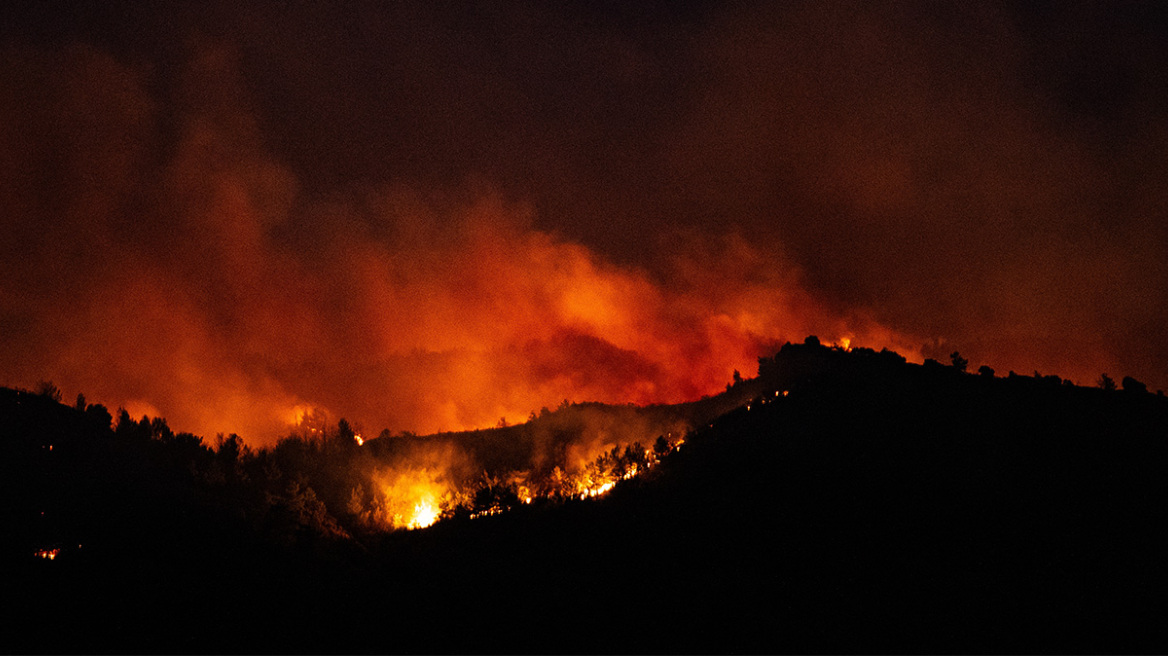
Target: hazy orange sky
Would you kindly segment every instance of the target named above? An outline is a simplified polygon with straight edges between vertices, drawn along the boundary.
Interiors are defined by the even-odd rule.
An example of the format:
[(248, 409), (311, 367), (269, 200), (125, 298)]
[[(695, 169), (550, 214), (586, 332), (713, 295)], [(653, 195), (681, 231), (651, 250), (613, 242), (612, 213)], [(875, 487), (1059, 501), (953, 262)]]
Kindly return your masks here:
[(238, 432), (254, 443), (270, 443), (297, 414), (316, 408), (376, 431), (455, 429), (517, 420), (562, 400), (680, 401), (720, 390), (736, 369), (753, 376), (757, 357), (808, 334), (945, 360), (953, 350), (1002, 372), (1057, 374), (1091, 385), (1102, 372), (1168, 387), (1167, 305), (1168, 279), (1168, 14), (1159, 3), (668, 3), (515, 4), (196, 2), (113, 2), (15, 3), (0, 13), (0, 384), (29, 387), (51, 379), (69, 395), (167, 418), (178, 430)]

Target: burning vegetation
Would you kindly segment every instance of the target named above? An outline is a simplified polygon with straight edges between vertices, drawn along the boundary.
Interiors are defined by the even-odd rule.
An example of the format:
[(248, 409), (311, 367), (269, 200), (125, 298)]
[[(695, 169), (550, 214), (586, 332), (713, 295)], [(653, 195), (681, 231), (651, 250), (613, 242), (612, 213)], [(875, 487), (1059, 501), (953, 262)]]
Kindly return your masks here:
[[(41, 559), (57, 559), (59, 552), (42, 546), (82, 541), (86, 536), (60, 533), (55, 518), (89, 514), (103, 507), (118, 507), (126, 502), (89, 493), (65, 494), (61, 490), (88, 486), (103, 490), (101, 471), (123, 467), (102, 445), (140, 452), (163, 488), (151, 503), (172, 499), (175, 520), (216, 507), (254, 529), (263, 541), (288, 547), (325, 540), (346, 540), (426, 528), (440, 522), (480, 520), (523, 508), (565, 504), (606, 495), (621, 483), (649, 473), (684, 442), (687, 432), (738, 405), (755, 393), (749, 381), (736, 380), (722, 395), (671, 407), (562, 402), (555, 410), (544, 408), (530, 414), (527, 422), (474, 431), (423, 436), (385, 431), (373, 438), (344, 418), (331, 422), (325, 413), (305, 405), (291, 415), (298, 423), (274, 445), (253, 448), (237, 434), (220, 434), (209, 441), (190, 433), (173, 431), (163, 417), (133, 417), (125, 408), (113, 413), (80, 397), (72, 407), (61, 405), (59, 390), (50, 395), (10, 390), (14, 407), (44, 406), (65, 416), (68, 425), (35, 441), (35, 454), (59, 477), (29, 480), (21, 488), (42, 507), (28, 526), (27, 550)], [(135, 530), (154, 530), (155, 521), (134, 521)], [(193, 500), (195, 510), (178, 509)]]
[[(376, 437), (366, 437), (361, 427), (342, 419), (332, 423), (326, 413), (306, 405), (290, 415), (298, 423), (275, 445), (253, 449), (235, 434), (217, 436), (212, 447), (194, 434), (173, 432), (162, 417), (135, 419), (123, 408), (114, 419), (105, 408), (78, 398), (74, 420), (84, 430), (148, 448), (159, 461), (158, 471), (170, 471), (210, 504), (230, 504), (232, 512), (278, 542), (293, 544), (306, 539), (342, 539), (426, 528), (446, 520), (478, 520), (526, 507), (568, 503), (606, 495), (621, 483), (649, 473), (683, 445), (695, 430), (714, 426), (712, 421), (734, 410), (751, 413), (785, 401), (792, 390), (776, 381), (801, 381), (828, 359), (845, 357), (864, 366), (901, 366), (906, 358), (893, 352), (854, 347), (849, 336), (826, 344), (811, 336), (802, 344), (789, 344), (774, 358), (759, 358), (759, 378), (743, 379), (737, 372), (722, 394), (686, 404), (642, 406), (563, 402), (556, 410), (544, 408), (530, 414), (527, 422), (509, 426), (504, 419), (493, 429), (421, 436), (384, 430)], [(57, 435), (36, 446), (42, 458), (66, 461), (78, 447)], [(59, 404), (60, 395), (54, 386), (52, 395), (20, 393), (47, 403)], [(964, 373), (967, 362), (954, 353), (952, 370)], [(36, 556), (51, 559), (57, 554), (41, 548)], [(49, 535), (54, 542), (73, 536)], [(926, 361), (925, 367), (942, 367), (934, 361)], [(1137, 387), (1125, 380), (1125, 390)]]
[(40, 558), (48, 560), (55, 560), (60, 553), (60, 548), (52, 548), (50, 549), (40, 549), (35, 552), (34, 556)]
[[(45, 583), (87, 577), (89, 591), (130, 579), (145, 568), (161, 575), (132, 583), (159, 599), (175, 594), (197, 600), (142, 625), (160, 627), (151, 644), (173, 645), (175, 635), (206, 635), (207, 626), (229, 641), (238, 629), (207, 617), (227, 590), (271, 588), (254, 607), (273, 609), (253, 625), (291, 645), (327, 646), (319, 626), (369, 627), (360, 645), (382, 644), (385, 617), (400, 618), (411, 642), (399, 645), (403, 651), (424, 651), (450, 617), (469, 627), (455, 652), (505, 644), (534, 630), (565, 637), (595, 623), (593, 599), (577, 600), (578, 581), (608, 592), (621, 615), (647, 611), (675, 647), (748, 637), (773, 640), (744, 610), (768, 594), (787, 595), (762, 609), (769, 617), (813, 600), (807, 619), (839, 617), (840, 605), (857, 593), (881, 606), (902, 580), (906, 546), (925, 558), (924, 572), (968, 572), (969, 563), (989, 562), (979, 573), (1014, 591), (1027, 592), (999, 575), (1003, 558), (1060, 586), (1069, 580), (1062, 566), (1042, 572), (1051, 559), (1042, 549), (1029, 556), (1000, 548), (1002, 536), (1032, 544), (1036, 517), (1050, 517), (1049, 475), (1035, 483), (1036, 463), (1053, 472), (1071, 501), (1057, 508), (1068, 526), (1079, 527), (1086, 507), (1101, 528), (1126, 530), (1136, 538), (1152, 521), (1113, 522), (1136, 505), (1107, 501), (1127, 484), (1126, 500), (1152, 498), (1162, 487), (1164, 401), (1133, 379), (1088, 390), (1049, 376), (997, 376), (953, 353), (951, 364), (909, 364), (897, 353), (811, 339), (759, 360), (758, 378), (735, 377), (721, 395), (673, 407), (571, 403), (533, 413), (527, 422), (471, 432), (367, 437), (360, 426), (305, 411), (301, 425), (274, 445), (251, 449), (238, 435), (217, 436), (210, 445), (190, 433), (174, 433), (163, 419), (111, 413), (82, 399), (66, 407), (57, 393), (0, 389), (0, 433), (15, 456), (0, 463), (13, 498), (6, 561), (25, 564), (16, 589), (42, 606), (74, 598)], [(1062, 547), (1073, 533), (1055, 525), (1045, 548), (1094, 567), (1097, 543), (1078, 553)], [(61, 644), (124, 644), (119, 622), (108, 622), (116, 633), (96, 642), (82, 629)], [(890, 618), (912, 618), (936, 604), (930, 588), (927, 600), (887, 611)], [(1103, 568), (1092, 584), (1110, 585), (1126, 573)], [(75, 602), (74, 617), (93, 613), (93, 595)], [(533, 599), (551, 600), (520, 618), (513, 610)], [(1019, 501), (1029, 510), (1014, 519), (999, 510)], [(966, 622), (968, 603), (953, 603), (958, 622)], [(760, 574), (779, 566), (782, 586)], [(1038, 430), (1045, 421), (1061, 422), (1053, 433)], [(1141, 552), (1160, 558), (1160, 542)], [(720, 626), (716, 641), (704, 634), (708, 626)], [(998, 608), (994, 591), (982, 607)]]
[[(309, 489), (327, 490), (325, 498), (333, 498), (339, 486), (350, 485), (343, 512), (337, 513), (348, 530), (359, 533), (426, 528), (442, 520), (461, 518), (476, 519), (497, 515), (524, 506), (593, 498), (609, 492), (620, 482), (646, 473), (684, 441), (684, 424), (676, 419), (662, 424), (662, 419), (649, 417), (653, 409), (565, 403), (560, 409), (532, 416), (528, 423), (462, 434), (446, 434), (424, 437), (383, 435), (367, 441), (353, 434), (345, 422), (312, 438), (295, 437), (281, 441), (271, 452), (263, 449), (250, 458), (277, 459), (294, 451), (312, 452), (332, 462), (307, 482)], [(598, 420), (611, 413), (624, 416), (635, 429), (612, 432)], [(652, 438), (654, 428), (667, 427)], [(332, 475), (344, 471), (341, 481)], [(512, 452), (499, 458), (499, 450)]]
[[(344, 540), (426, 528), (444, 521), (479, 520), (524, 508), (566, 504), (603, 496), (624, 482), (650, 473), (685, 443), (691, 432), (736, 408), (750, 409), (776, 401), (788, 392), (765, 388), (758, 379), (743, 379), (737, 372), (722, 394), (690, 403), (646, 406), (562, 402), (557, 408), (532, 411), (525, 423), (509, 424), (503, 419), (496, 428), (421, 436), (384, 430), (374, 438), (344, 418), (334, 421), (323, 410), (304, 404), (288, 414), (294, 425), (275, 445), (252, 448), (238, 434), (218, 435), (209, 445), (200, 436), (172, 430), (164, 418), (144, 416), (136, 420), (125, 408), (113, 414), (79, 396), (71, 411), (72, 429), (45, 436), (35, 449), (47, 463), (67, 463), (105, 438), (144, 451), (174, 488), (169, 492), (176, 498), (195, 498), (212, 507), (221, 505), (275, 543), (291, 546), (307, 540)], [(73, 541), (74, 536), (42, 530), (50, 524), (42, 519), (34, 532), (37, 558), (53, 560), (60, 552), (40, 545)], [(15, 392), (18, 403), (60, 405), (61, 393), (49, 384), (39, 393)], [(63, 498), (49, 504), (48, 517), (56, 517), (75, 500)], [(850, 350), (846, 338), (835, 345), (814, 347), (840, 354)], [(67, 433), (93, 434), (95, 441), (76, 443)], [(759, 370), (766, 374), (773, 361), (762, 357)]]

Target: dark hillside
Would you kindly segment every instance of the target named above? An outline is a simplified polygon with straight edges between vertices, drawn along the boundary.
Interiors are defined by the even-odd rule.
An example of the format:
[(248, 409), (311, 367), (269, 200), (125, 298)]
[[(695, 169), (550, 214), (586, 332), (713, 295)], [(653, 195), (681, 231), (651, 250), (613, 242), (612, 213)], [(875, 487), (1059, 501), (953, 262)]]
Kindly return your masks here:
[[(1076, 388), (1048, 378), (975, 376), (944, 365), (908, 365), (895, 355), (790, 344), (774, 358), (762, 361), (754, 401), (705, 425), (659, 466), (596, 500), (535, 504), (479, 521), (456, 517), (425, 530), (384, 534), (355, 541), (338, 538), (277, 543), (231, 514), (231, 504), (193, 484), (189, 490), (141, 472), (162, 467), (163, 459), (121, 465), (127, 455), (101, 446), (95, 454), (114, 474), (89, 484), (134, 499), (145, 527), (124, 535), (152, 546), (48, 561), (23, 554), (6, 539), (5, 556), (21, 570), (4, 597), (20, 621), (14, 651), (509, 652), (1050, 652), (1163, 652), (1168, 538), (1168, 400), (1145, 392)], [(31, 416), (9, 406), (4, 441), (15, 451)], [(31, 414), (40, 423), (74, 410), (58, 406)], [(162, 507), (174, 508), (191, 523), (158, 518)], [(93, 510), (104, 522), (121, 514), (102, 505)], [(37, 485), (41, 469), (17, 479), (25, 486)], [(121, 534), (111, 529), (103, 538), (114, 545)]]
[(445, 636), (457, 650), (474, 650), (484, 643), (537, 651), (695, 651), (699, 652), (872, 651), (1090, 652), (1163, 651), (1164, 643), (1168, 484), (1162, 474), (1168, 461), (1168, 402), (1153, 395), (1068, 387), (1043, 379), (977, 377), (945, 367), (908, 365), (890, 356), (798, 347), (763, 369), (768, 401), (730, 413), (696, 435), (663, 468), (595, 503), (580, 503), (540, 515), (518, 513), (493, 520), (490, 528), (446, 526), (407, 538), (431, 573), (434, 610), (467, 592), (487, 590), (489, 603), (470, 602), (459, 616), (469, 631)]

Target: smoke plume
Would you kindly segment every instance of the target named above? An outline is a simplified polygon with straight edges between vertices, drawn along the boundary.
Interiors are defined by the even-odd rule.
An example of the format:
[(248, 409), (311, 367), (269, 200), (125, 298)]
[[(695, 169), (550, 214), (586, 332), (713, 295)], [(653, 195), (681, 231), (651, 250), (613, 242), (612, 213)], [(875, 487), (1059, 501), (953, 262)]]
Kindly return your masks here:
[(513, 423), (560, 401), (674, 402), (714, 393), (781, 343), (809, 335), (944, 360), (952, 350), (1002, 371), (1057, 373), (1088, 384), (1104, 371), (1164, 386), (1168, 349), (1162, 337), (1168, 239), (1164, 200), (1165, 92), (1156, 82), (1165, 59), (1160, 13), (1148, 8), (945, 8), (911, 3), (885, 8), (826, 3), (585, 9), (356, 3), (342, 10), (217, 2), (133, 11), (89, 7), (67, 17), (16, 8), (0, 34), (0, 292), (0, 383), (30, 387), (47, 378), (65, 390), (137, 414), (165, 415), (178, 430), (237, 433), (268, 444), (308, 413), (350, 418), (370, 428), (427, 432)]

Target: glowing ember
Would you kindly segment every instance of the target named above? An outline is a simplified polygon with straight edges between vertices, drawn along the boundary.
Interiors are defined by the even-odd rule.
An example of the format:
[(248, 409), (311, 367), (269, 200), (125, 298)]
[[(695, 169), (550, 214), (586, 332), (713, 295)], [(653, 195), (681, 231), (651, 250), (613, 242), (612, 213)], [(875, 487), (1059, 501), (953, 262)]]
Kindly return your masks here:
[(484, 517), (497, 515), (503, 513), (505, 510), (497, 506), (493, 506), (485, 510), (471, 514), (469, 519), (475, 520)]
[(355, 440), (358, 446), (363, 446), (363, 445), (365, 441), (360, 434), (355, 434), (354, 436), (354, 440)]
[(36, 551), (34, 555), (41, 558), (49, 560), (53, 560), (60, 554), (60, 549), (53, 548), (55, 549), (43, 549)]

